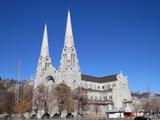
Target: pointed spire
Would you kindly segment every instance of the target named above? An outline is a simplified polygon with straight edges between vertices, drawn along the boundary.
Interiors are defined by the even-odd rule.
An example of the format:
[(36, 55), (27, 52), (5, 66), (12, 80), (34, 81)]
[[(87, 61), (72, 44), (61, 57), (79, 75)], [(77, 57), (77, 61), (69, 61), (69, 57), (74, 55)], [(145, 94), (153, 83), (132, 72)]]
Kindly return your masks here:
[(44, 57), (49, 56), (49, 50), (48, 41), (47, 28), (47, 24), (45, 24), (45, 26), (44, 31), (42, 44), (41, 49), (41, 56)]
[(66, 47), (70, 47), (74, 46), (73, 37), (72, 29), (71, 20), (70, 11), (68, 10), (67, 22), (66, 27), (65, 41), (65, 45)]
[(70, 11), (68, 10), (67, 22), (66, 27), (66, 31), (65, 38), (64, 47), (62, 53), (61, 61), (60, 70), (62, 71), (66, 70), (79, 71), (80, 69), (77, 56), (76, 50), (74, 46), (74, 42), (73, 38), (72, 27), (71, 22)]

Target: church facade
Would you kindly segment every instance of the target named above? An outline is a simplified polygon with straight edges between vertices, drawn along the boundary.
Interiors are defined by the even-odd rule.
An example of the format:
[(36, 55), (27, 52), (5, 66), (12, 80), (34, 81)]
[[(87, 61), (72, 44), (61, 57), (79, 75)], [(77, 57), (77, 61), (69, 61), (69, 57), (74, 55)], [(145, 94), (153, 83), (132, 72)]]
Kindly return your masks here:
[[(64, 83), (68, 85), (72, 90), (78, 87), (81, 87), (87, 96), (88, 98), (88, 102), (90, 107), (89, 112), (94, 113), (93, 108), (96, 105), (98, 105), (100, 112), (105, 114), (105, 113), (109, 112), (124, 111), (128, 112), (132, 111), (132, 99), (129, 88), (128, 87), (128, 78), (121, 71), (120, 73), (108, 76), (101, 77), (97, 77), (86, 75), (81, 73), (78, 58), (74, 44), (73, 34), (72, 29), (70, 11), (68, 11), (68, 15), (67, 20), (65, 37), (64, 46), (62, 52), (59, 68), (55, 68), (52, 64), (51, 59), (49, 52), (48, 38), (47, 31), (47, 25), (45, 25), (42, 44), (41, 49), (40, 57), (39, 58), (37, 67), (34, 78), (34, 88), (37, 88), (39, 84), (44, 84), (49, 88), (57, 85), (61, 83)], [(49, 110), (53, 112), (52, 114), (56, 113), (56, 112), (55, 108), (54, 110), (55, 111)]]

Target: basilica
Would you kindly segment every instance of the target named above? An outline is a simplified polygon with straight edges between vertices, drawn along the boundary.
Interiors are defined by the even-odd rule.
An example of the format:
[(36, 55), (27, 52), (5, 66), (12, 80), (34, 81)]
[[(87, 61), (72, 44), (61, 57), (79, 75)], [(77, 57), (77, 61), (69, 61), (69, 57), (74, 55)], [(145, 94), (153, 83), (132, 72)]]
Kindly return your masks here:
[[(74, 41), (72, 28), (70, 11), (68, 11), (67, 21), (66, 26), (66, 31), (65, 36), (64, 45), (61, 56), (60, 65), (57, 69), (52, 64), (51, 58), (49, 52), (48, 38), (47, 31), (47, 25), (45, 25), (40, 55), (39, 58), (36, 71), (34, 77), (34, 89), (36, 89), (40, 84), (44, 84), (49, 88), (50, 88), (57, 85), (61, 83), (64, 83), (68, 85), (72, 90), (78, 87), (81, 87), (87, 96), (88, 98), (89, 109), (87, 113), (90, 114), (90, 113), (94, 113), (93, 107), (97, 104), (99, 108), (99, 112), (105, 115), (108, 112), (117, 112), (121, 111), (126, 112), (131, 112), (132, 110), (132, 99), (130, 91), (128, 87), (128, 78), (121, 72), (112, 75), (100, 77), (97, 77), (81, 73), (78, 57), (76, 51), (76, 49), (74, 45)], [(54, 114), (58, 111), (54, 108), (54, 110), (49, 110), (50, 114)]]

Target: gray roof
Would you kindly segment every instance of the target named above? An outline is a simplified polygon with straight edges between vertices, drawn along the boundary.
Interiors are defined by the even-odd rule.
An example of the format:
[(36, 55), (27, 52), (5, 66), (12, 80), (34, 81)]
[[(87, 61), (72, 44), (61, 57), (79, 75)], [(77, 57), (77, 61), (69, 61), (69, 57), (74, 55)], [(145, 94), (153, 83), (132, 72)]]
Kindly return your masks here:
[(117, 79), (117, 74), (107, 76), (101, 77), (96, 77), (88, 75), (82, 74), (81, 73), (81, 77), (83, 81), (88, 81), (92, 82), (103, 83), (107, 82), (116, 81)]

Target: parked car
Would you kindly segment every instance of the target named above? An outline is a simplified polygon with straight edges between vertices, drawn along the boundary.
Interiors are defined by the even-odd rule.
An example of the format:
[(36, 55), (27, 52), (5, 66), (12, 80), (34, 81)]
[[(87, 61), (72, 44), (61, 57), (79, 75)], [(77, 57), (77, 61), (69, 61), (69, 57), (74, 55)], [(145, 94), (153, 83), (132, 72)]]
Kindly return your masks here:
[(134, 120), (152, 120), (150, 118), (139, 116), (140, 117), (135, 117)]

